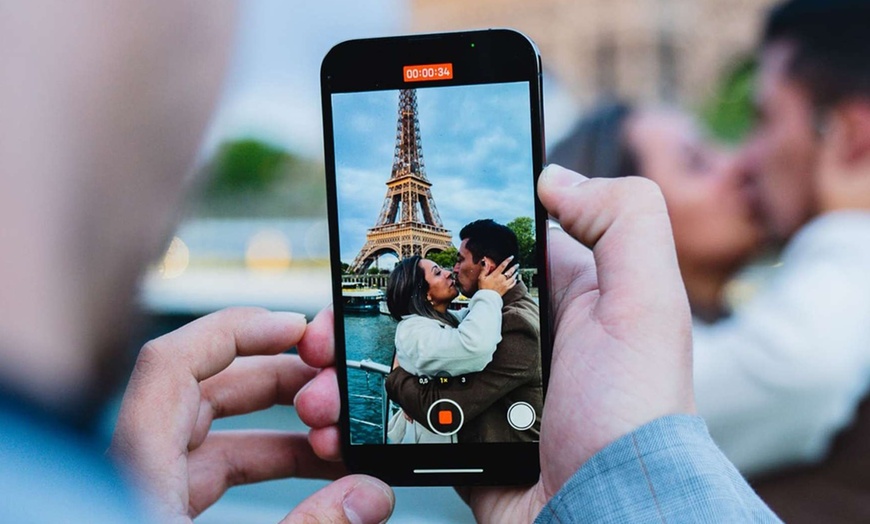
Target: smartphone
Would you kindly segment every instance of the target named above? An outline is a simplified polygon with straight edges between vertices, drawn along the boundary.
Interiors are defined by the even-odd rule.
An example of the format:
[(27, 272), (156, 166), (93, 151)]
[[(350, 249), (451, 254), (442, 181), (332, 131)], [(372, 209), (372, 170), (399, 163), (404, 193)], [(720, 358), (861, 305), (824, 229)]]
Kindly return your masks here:
[(341, 424), (343, 458), (351, 471), (374, 475), (393, 485), (502, 485), (534, 483), (539, 475), (538, 440), (551, 352), (546, 254), (546, 214), (534, 191), (544, 161), (540, 55), (528, 37), (509, 29), (490, 30), (355, 40), (336, 45), (322, 61), (321, 78), (337, 366), (342, 402)]

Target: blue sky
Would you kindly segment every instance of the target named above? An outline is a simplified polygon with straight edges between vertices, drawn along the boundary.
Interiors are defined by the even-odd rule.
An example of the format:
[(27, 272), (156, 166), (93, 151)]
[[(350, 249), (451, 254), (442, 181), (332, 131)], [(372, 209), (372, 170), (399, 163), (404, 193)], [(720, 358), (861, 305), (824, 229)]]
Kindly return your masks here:
[[(458, 233), (462, 226), (475, 219), (490, 218), (504, 224), (519, 216), (533, 216), (533, 179), (528, 88), (525, 82), (439, 88), (421, 88), (417, 90), (418, 114), (426, 173), (432, 185), (433, 198), (445, 226), (454, 235), (454, 244), (459, 245)], [(366, 230), (375, 224), (382, 206), (393, 161), (398, 107), (398, 90), (339, 94), (333, 96), (341, 252), (342, 261), (351, 262), (364, 243)]]

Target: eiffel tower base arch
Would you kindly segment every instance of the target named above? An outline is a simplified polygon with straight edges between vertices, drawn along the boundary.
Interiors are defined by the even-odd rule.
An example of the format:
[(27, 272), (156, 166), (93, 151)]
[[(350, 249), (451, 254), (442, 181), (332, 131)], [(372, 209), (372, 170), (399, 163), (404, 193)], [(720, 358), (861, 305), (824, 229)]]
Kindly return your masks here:
[[(392, 253), (401, 260), (408, 257), (416, 255), (423, 257), (434, 251), (443, 251), (453, 246), (450, 233), (444, 229), (420, 224), (398, 224), (384, 228), (375, 227), (369, 230), (365, 244), (349, 269), (350, 273), (363, 274), (380, 255)], [(378, 231), (382, 229), (388, 229), (385, 231)]]

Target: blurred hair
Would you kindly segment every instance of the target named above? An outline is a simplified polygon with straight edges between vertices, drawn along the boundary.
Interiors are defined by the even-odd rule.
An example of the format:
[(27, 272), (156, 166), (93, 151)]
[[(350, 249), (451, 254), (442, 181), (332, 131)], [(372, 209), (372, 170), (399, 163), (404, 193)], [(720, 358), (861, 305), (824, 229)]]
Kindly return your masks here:
[(790, 43), (795, 46), (787, 74), (808, 91), (813, 103), (820, 108), (827, 108), (851, 97), (870, 97), (870, 0), (790, 0), (773, 8), (767, 18), (762, 42), (763, 46), (780, 42)]
[(463, 227), (459, 234), (461, 240), (467, 240), (466, 249), (471, 253), (473, 262), (478, 264), (483, 257), (489, 257), (497, 266), (512, 255), (518, 263), (518, 242), (515, 234), (509, 227), (497, 223), (491, 219), (480, 219), (472, 222)]
[(584, 116), (570, 133), (556, 145), (548, 155), (548, 161), (578, 172), (590, 178), (613, 178), (641, 175), (636, 156), (627, 143), (624, 127), (627, 121), (634, 113), (633, 109), (625, 103), (608, 103), (595, 108)]
[(426, 298), (429, 288), (423, 269), (419, 265), (422, 258), (416, 255), (400, 261), (390, 275), (388, 283), (386, 300), (388, 309), (392, 317), (398, 321), (408, 315), (417, 315), (438, 320), (454, 327), (459, 327), (459, 321), (455, 316), (449, 313), (442, 313), (434, 309)]

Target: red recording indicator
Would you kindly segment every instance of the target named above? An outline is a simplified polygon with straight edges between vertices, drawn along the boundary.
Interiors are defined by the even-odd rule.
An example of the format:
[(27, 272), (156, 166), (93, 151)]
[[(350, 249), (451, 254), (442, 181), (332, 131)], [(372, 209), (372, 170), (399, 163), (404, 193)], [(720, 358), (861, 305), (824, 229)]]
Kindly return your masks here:
[(453, 78), (453, 63), (442, 63), (440, 64), (432, 64), (404, 66), (403, 71), (405, 82), (414, 82), (440, 80), (448, 80)]

